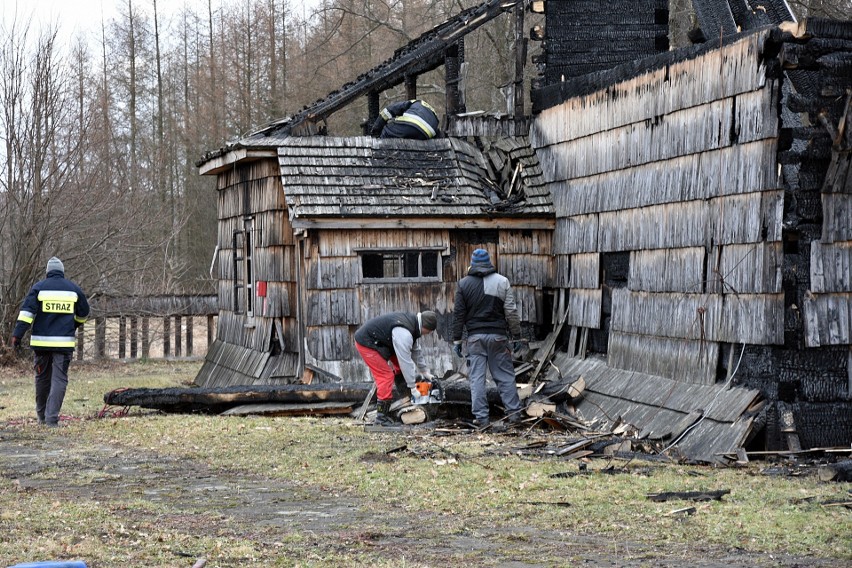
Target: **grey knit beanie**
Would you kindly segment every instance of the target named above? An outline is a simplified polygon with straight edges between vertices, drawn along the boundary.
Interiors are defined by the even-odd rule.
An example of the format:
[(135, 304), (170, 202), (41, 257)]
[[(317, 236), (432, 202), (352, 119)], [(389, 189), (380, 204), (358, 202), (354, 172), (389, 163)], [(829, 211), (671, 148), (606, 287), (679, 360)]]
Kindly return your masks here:
[(61, 260), (55, 256), (50, 258), (47, 264), (46, 273), (49, 273), (53, 271), (60, 271), (64, 274), (64, 266)]
[(420, 313), (421, 319), (421, 326), (425, 329), (433, 331), (437, 328), (438, 319), (436, 313), (432, 311), (425, 311)]

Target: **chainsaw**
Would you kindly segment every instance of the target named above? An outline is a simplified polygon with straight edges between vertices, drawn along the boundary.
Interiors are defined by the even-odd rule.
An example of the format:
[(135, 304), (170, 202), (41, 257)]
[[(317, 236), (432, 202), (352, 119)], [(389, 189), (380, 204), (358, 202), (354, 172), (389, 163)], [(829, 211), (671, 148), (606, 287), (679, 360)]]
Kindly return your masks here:
[(416, 395), (412, 394), (411, 400), (412, 404), (417, 405), (439, 404), (444, 401), (444, 394), (440, 383), (435, 379), (428, 379), (419, 374), (415, 378), (415, 387), (418, 394)]

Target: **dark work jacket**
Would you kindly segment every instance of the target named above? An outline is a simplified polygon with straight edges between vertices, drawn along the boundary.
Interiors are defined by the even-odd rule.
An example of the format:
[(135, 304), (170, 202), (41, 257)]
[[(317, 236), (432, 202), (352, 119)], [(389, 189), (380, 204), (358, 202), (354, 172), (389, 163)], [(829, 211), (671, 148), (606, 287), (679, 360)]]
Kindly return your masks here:
[(471, 266), (466, 277), (459, 281), (455, 296), (451, 337), (453, 341), (461, 341), (465, 327), (469, 335), (478, 334), (487, 334), (510, 335), (519, 338), (521, 333), (520, 322), (513, 294), (508, 279), (496, 272), (494, 266), (490, 263), (476, 264)]
[(90, 308), (86, 296), (77, 284), (64, 278), (64, 273), (60, 271), (50, 271), (44, 280), (38, 282), (31, 288), (23, 303), (12, 336), (21, 339), (31, 325), (30, 347), (37, 351), (50, 351), (73, 352), (75, 347), (75, 336), (76, 328), (87, 320)]
[(390, 360), (394, 353), (392, 332), (395, 327), (403, 327), (410, 332), (415, 342), (421, 335), (421, 330), (415, 313), (401, 312), (394, 312), (379, 316), (367, 321), (362, 327), (357, 330), (354, 337), (356, 342), (365, 347), (378, 351), (384, 359)]
[(438, 134), (439, 120), (435, 111), (428, 103), (420, 100), (410, 100), (394, 103), (383, 109), (373, 126), (371, 134), (383, 138), (404, 138), (424, 140), (433, 138)]

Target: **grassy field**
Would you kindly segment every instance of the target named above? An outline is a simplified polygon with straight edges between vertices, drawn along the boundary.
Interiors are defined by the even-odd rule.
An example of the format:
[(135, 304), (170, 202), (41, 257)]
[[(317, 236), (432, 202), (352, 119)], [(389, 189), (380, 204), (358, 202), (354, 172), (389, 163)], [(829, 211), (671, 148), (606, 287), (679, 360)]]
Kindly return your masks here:
[[(34, 424), (32, 377), (27, 367), (0, 370), (0, 566), (34, 560), (83, 559), (92, 567), (135, 566), (189, 566), (203, 556), (210, 566), (563, 566), (571, 565), (658, 566), (664, 561), (697, 566), (841, 566), (852, 562), (852, 512), (831, 502), (849, 498), (850, 484), (819, 482), (814, 475), (765, 475), (766, 467), (789, 464), (754, 463), (745, 469), (729, 469), (601, 459), (586, 462), (564, 461), (530, 446), (565, 441), (567, 435), (537, 431), (498, 435), (463, 433), (369, 434), (352, 418), (280, 418), (167, 415), (135, 408), (123, 417), (98, 417), (104, 393), (116, 388), (182, 386), (193, 380), (200, 362), (141, 362), (72, 366), (62, 428), (48, 429)], [(646, 498), (650, 492), (730, 489), (722, 501), (656, 503)], [(694, 513), (675, 513), (693, 505)]]

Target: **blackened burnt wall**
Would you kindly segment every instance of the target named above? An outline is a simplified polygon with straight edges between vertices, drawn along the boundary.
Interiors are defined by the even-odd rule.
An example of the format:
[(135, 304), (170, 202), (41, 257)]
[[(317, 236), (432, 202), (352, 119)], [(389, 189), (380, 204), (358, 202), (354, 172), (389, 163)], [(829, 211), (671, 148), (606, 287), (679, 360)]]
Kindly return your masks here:
[(633, 0), (629, 2), (606, 0), (548, 0), (545, 4), (545, 42), (544, 46), (546, 66), (544, 74), (545, 86), (597, 71), (610, 69), (620, 64), (654, 55), (668, 50), (669, 15), (668, 0)]

